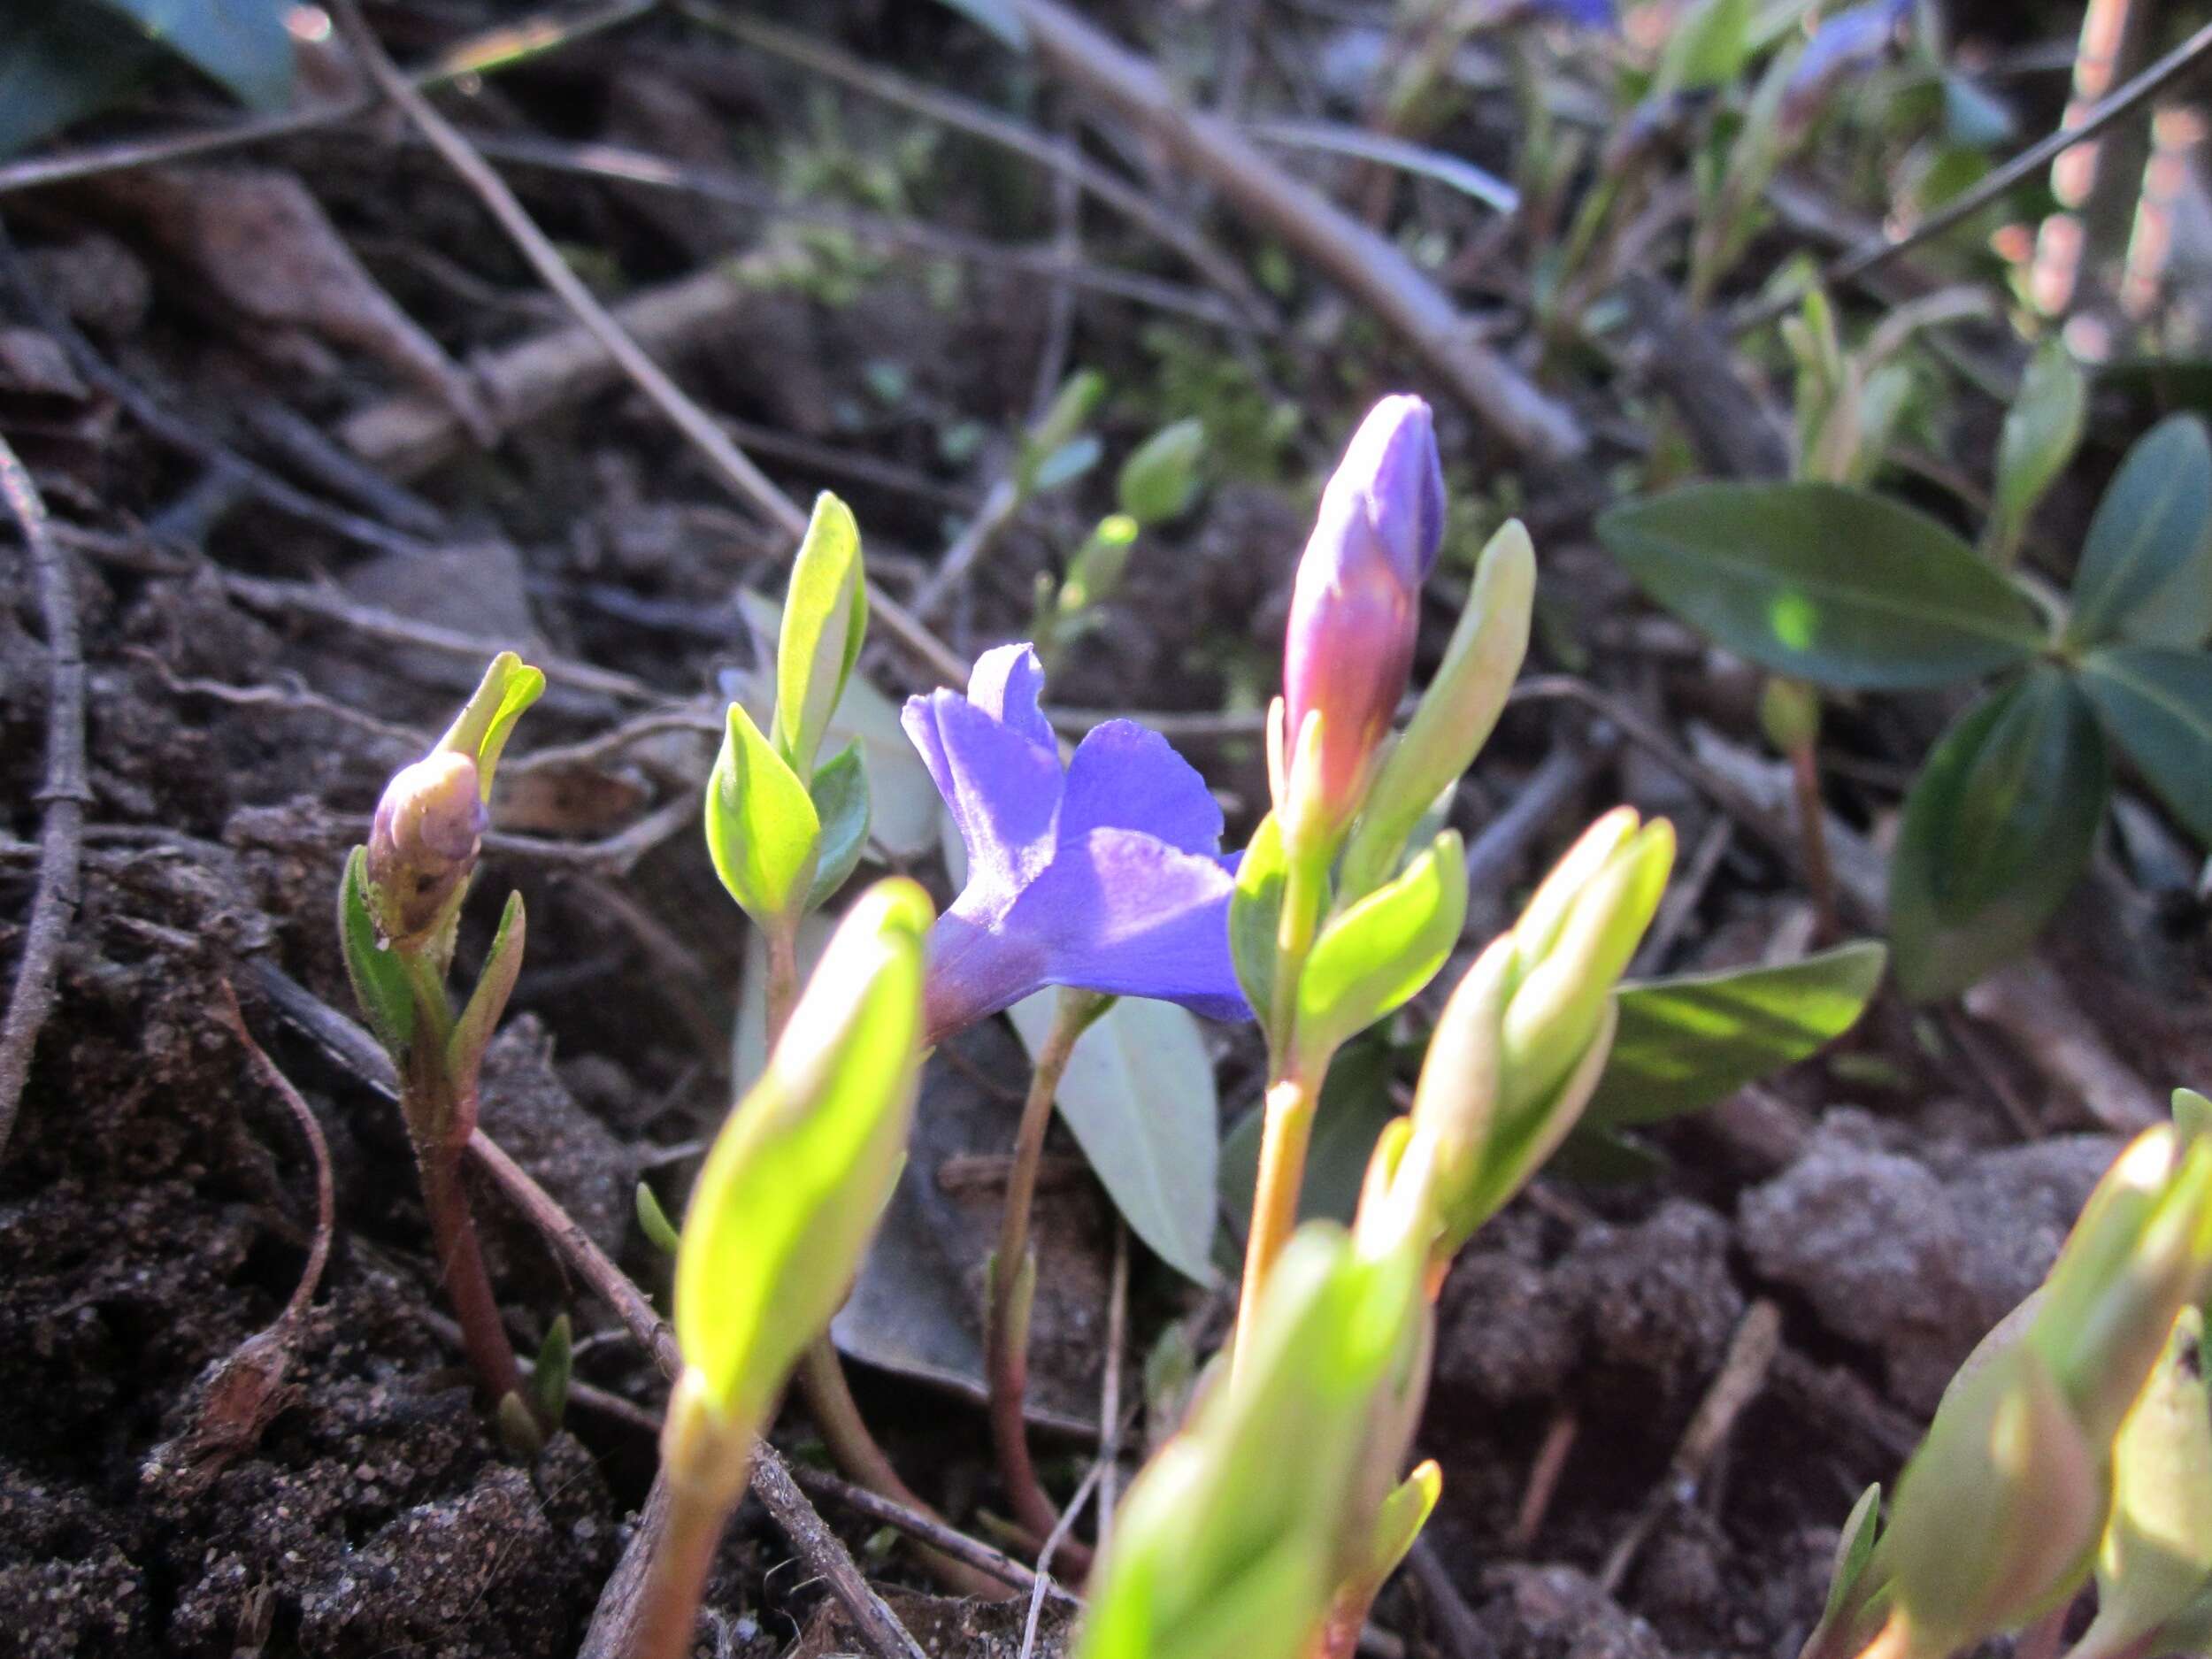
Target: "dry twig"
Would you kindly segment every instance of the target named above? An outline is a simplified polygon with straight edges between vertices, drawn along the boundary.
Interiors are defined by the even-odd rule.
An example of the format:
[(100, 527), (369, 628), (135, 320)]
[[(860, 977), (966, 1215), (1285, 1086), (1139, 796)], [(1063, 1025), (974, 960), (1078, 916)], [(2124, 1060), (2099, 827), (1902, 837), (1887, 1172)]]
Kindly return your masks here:
[(60, 948), (79, 905), (83, 816), (90, 797), (85, 770), (85, 672), (71, 567), (50, 534), (45, 506), (27, 470), (4, 440), (0, 438), (0, 494), (25, 542), (42, 612), (49, 664), (45, 772), (36, 799), (42, 810), (39, 869), (4, 1019), (0, 1021), (0, 1157), (4, 1156), (20, 1103), (34, 1048), (53, 1003)]
[(1586, 449), (1587, 439), (1574, 417), (1473, 337), (1468, 324), (1446, 295), (1389, 242), (1287, 173), (1229, 122), (1187, 107), (1158, 69), (1110, 39), (1057, 0), (1014, 0), (1041, 60), (1052, 71), (1134, 122), (1245, 214), (1298, 249), (1398, 334), (1488, 426), (1517, 451), (1546, 461), (1571, 457)]

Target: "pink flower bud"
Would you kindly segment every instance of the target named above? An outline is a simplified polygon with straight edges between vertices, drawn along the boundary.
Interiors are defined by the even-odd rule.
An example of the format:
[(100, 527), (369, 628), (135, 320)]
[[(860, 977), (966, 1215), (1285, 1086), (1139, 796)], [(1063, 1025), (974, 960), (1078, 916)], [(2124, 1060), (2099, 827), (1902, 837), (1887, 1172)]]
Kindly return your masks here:
[(1435, 562), (1442, 534), (1444, 507), (1442, 479), (1430, 408), (1417, 396), (1396, 396), (1383, 400), (1365, 419), (1327, 486), (1295, 581), (1285, 653), (1286, 751), (1294, 756), (1309, 715), (1323, 716), (1317, 762), (1286, 780), (1294, 793), (1310, 795), (1299, 817), (1340, 830), (1355, 815), (1364, 795), (1374, 758), (1408, 686), (1414, 649), (1419, 588)]
[(433, 930), (472, 873), (489, 818), (480, 793), (478, 767), (466, 755), (442, 749), (396, 773), (376, 809), (367, 848), (366, 872), (378, 924), (390, 942), (404, 946)]

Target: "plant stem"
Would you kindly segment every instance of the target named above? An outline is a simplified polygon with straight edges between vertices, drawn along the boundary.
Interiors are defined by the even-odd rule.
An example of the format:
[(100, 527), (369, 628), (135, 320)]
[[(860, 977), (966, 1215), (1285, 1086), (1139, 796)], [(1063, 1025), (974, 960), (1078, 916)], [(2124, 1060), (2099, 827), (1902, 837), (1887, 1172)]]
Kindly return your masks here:
[(1260, 1298), (1268, 1274), (1295, 1225), (1303, 1170), (1315, 1112), (1316, 1096), (1302, 1077), (1280, 1078), (1270, 1086), (1265, 1102), (1261, 1152), (1232, 1355), (1232, 1371), (1246, 1361)]
[(1835, 894), (1826, 839), (1816, 747), (1811, 743), (1794, 748), (1790, 753), (1795, 807), (1803, 853), (1806, 881), (1815, 904), (1816, 942), (1829, 942), (1839, 935)]
[(511, 1392), (527, 1402), (521, 1372), (502, 1319), (469, 1209), (461, 1165), (478, 1117), (476, 1079), (452, 1075), (448, 1051), (454, 1021), (437, 965), (423, 956), (411, 955), (407, 959), (414, 992), (416, 1029), (405, 1057), (402, 1086), (403, 1111), (416, 1153), (426, 1213), (446, 1290), (462, 1332), (464, 1348), (482, 1388), (495, 1406)]
[(1055, 1098), (1076, 1043), (1098, 1011), (1100, 999), (1092, 994), (1064, 989), (1057, 1000), (1053, 1024), (1037, 1055), (1017, 1136), (996, 1249), (991, 1265), (985, 1324), (985, 1359), (992, 1431), (1000, 1467), (1017, 1519), (1041, 1538), (1051, 1535), (1061, 1517), (1040, 1483), (1029, 1452), (1023, 1405), (1026, 1379), (1030, 1291), (1034, 1286), (1028, 1231), (1041, 1153)]
[(689, 1659), (705, 1587), (726, 1521), (726, 1509), (699, 1488), (672, 1481), (665, 1524), (655, 1550), (629, 1659)]
[(772, 1051), (780, 1040), (796, 1002), (799, 990), (795, 927), (787, 925), (770, 927), (765, 932), (768, 956), (767, 979), (765, 988), (765, 1025), (768, 1046)]
[(490, 1283), (467, 1202), (461, 1168), (466, 1143), (457, 1146), (440, 1144), (421, 1148), (419, 1160), (426, 1209), (446, 1288), (461, 1329), (465, 1350), (485, 1393), (495, 1404), (511, 1392), (528, 1403), (528, 1395)]

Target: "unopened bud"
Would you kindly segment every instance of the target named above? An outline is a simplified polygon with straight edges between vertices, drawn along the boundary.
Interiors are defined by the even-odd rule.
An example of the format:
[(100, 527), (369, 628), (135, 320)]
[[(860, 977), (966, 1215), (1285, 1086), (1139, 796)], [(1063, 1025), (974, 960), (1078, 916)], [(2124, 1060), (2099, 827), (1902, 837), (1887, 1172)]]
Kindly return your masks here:
[(1672, 827), (1663, 818), (1639, 828), (1634, 811), (1623, 808), (1591, 826), (1541, 885), (1516, 927), (1493, 941), (1468, 971), (1440, 1015), (1416, 1093), (1411, 1122), (1429, 1162), (1415, 1165), (1430, 1181), (1441, 1250), (1448, 1255), (1512, 1195), (1571, 1128), (1601, 1077), (1615, 1022), (1614, 989), (1654, 915), (1672, 862)]
[(441, 749), (403, 769), (390, 780), (376, 810), (367, 846), (366, 868), (373, 912), (387, 943), (403, 949), (431, 934), (449, 915), (474, 868), (488, 819), (475, 763), (466, 755)]
[(2085, 1433), (2054, 1376), (2032, 1345), (2023, 1342), (1955, 1384), (1902, 1479), (1890, 1526), (1878, 1545), (1878, 1555), (1890, 1563), (1898, 1650), (1916, 1659), (1938, 1659), (1997, 1631), (2020, 1627), (2071, 1594), (2084, 1579), (2106, 1517), (2110, 1489), (2103, 1454)]
[(1376, 756), (1408, 685), (1414, 649), (1419, 588), (1432, 567), (1441, 541), (1444, 510), (1442, 477), (1429, 406), (1418, 397), (1386, 397), (1365, 419), (1323, 494), (1316, 525), (1297, 572), (1286, 636), (1284, 681), (1287, 715), (1285, 749), (1294, 756), (1310, 717), (1324, 716), (1321, 751), (1314, 772), (1293, 781), (1313, 794), (1309, 810), (1340, 832), (1359, 809)]

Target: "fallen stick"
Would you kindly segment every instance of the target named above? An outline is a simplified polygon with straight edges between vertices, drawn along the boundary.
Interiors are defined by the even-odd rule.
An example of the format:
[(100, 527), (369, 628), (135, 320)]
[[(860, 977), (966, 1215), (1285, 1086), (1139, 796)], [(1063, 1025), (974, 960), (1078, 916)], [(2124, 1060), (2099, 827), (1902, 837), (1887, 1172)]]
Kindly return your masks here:
[(44, 778), (36, 797), (42, 809), (38, 872), (12, 988), (0, 1028), (0, 1157), (4, 1156), (39, 1034), (52, 1007), (60, 949), (79, 904), (83, 815), (90, 794), (85, 778), (85, 675), (71, 567), (50, 534), (45, 506), (28, 472), (4, 440), (0, 438), (0, 494), (26, 544), (28, 568), (35, 578), (47, 637), (48, 697)]
[(1571, 458), (1587, 449), (1587, 438), (1572, 414), (1477, 340), (1452, 302), (1391, 242), (1281, 169), (1233, 124), (1185, 105), (1159, 71), (1055, 0), (1013, 0), (1040, 60), (1055, 73), (1134, 122), (1249, 219), (1264, 227), (1318, 266), (1398, 334), (1481, 420), (1516, 451), (1542, 462)]

